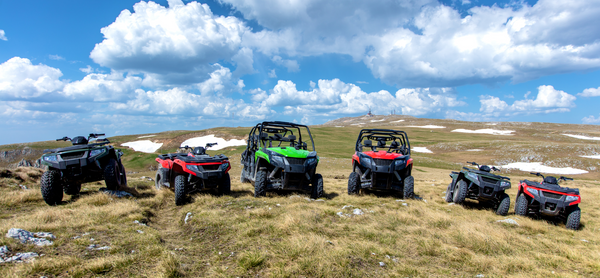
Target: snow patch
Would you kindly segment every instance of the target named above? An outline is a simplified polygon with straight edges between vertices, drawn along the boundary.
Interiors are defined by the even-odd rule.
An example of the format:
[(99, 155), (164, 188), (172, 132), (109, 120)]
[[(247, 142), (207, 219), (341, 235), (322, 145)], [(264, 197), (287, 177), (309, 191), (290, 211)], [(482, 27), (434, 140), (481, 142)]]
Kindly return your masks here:
[(138, 139), (143, 138), (147, 138), (157, 136), (155, 135), (147, 135), (143, 136), (137, 137)]
[(364, 123), (352, 123), (354, 124), (350, 124), (353, 125), (364, 125)]
[(596, 159), (600, 159), (600, 155), (592, 155), (590, 156), (581, 156), (579, 157), (589, 158)]
[(425, 147), (414, 147), (413, 146), (412, 151), (420, 153), (434, 153)]
[(147, 140), (140, 140), (138, 141), (127, 142), (122, 144), (121, 145), (121, 146), (125, 146), (130, 148), (134, 150), (135, 151), (147, 153), (153, 153), (161, 147), (162, 147), (163, 143), (155, 143), (151, 141)]
[(447, 128), (443, 126), (431, 125), (426, 125), (424, 126), (408, 126), (406, 127), (422, 128), (439, 129)]
[(517, 169), (526, 172), (535, 172), (555, 174), (571, 174), (569, 175), (578, 174), (583, 174), (588, 173), (588, 171), (572, 168), (571, 167), (559, 168), (542, 165), (542, 162), (514, 162), (516, 163), (511, 163), (500, 167), (510, 169)]
[(483, 151), (483, 149), (469, 149), (466, 151), (478, 152), (479, 151)]
[(402, 119), (402, 120), (392, 121), (389, 123), (396, 123), (406, 121)]
[(200, 146), (203, 147), (208, 143), (216, 143), (218, 144), (210, 148), (210, 150), (218, 150), (234, 146), (245, 146), (247, 141), (243, 140), (234, 139), (228, 140), (222, 139), (224, 138), (215, 137), (215, 135), (206, 135), (208, 136), (197, 137), (188, 139), (181, 143), (181, 147), (187, 146), (194, 147)]
[(381, 122), (386, 120), (384, 119), (380, 119), (382, 120), (372, 120), (369, 122)]
[(561, 134), (567, 136), (574, 138), (586, 140), (600, 140), (600, 137), (592, 137), (580, 135), (566, 134)]
[(468, 133), (477, 134), (482, 134), (501, 135), (515, 135), (510, 133), (516, 132), (513, 130), (506, 130), (486, 129), (471, 130), (465, 129), (456, 129), (451, 131), (452, 132)]

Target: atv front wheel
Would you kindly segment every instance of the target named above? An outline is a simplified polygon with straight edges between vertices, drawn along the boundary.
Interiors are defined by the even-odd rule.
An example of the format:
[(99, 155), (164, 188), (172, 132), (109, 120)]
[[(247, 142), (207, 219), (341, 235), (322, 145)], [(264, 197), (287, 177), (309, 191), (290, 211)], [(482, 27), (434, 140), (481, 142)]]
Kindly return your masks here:
[(451, 188), (452, 184), (452, 182), (451, 182), (446, 192), (445, 199), (446, 202), (449, 203), (453, 202), (453, 196), (452, 196), (450, 188)]
[(179, 206), (185, 204), (187, 184), (187, 179), (185, 175), (177, 175), (175, 178), (175, 202), (177, 206)]
[(510, 205), (510, 198), (506, 193), (502, 193), (499, 197), (500, 202), (496, 211), (496, 214), (504, 216), (506, 216), (508, 213)]
[(323, 178), (321, 174), (316, 174), (313, 176), (312, 185), (312, 189), (311, 198), (313, 199), (317, 199), (323, 196)]
[(42, 174), (41, 181), (41, 193), (45, 202), (49, 205), (53, 206), (59, 204), (62, 200), (63, 195), (63, 191), (61, 182), (60, 177), (60, 172), (56, 170), (48, 170)]
[(413, 198), (414, 196), (414, 178), (411, 176), (409, 176), (404, 179), (404, 187), (403, 194), (404, 198)]
[(567, 220), (565, 225), (567, 229), (576, 230), (579, 228), (580, 223), (581, 211), (579, 207), (577, 207), (568, 214)]
[(457, 182), (457, 183), (454, 190), (453, 199), (454, 203), (458, 204), (462, 204), (464, 201), (466, 197), (467, 193), (467, 183), (463, 180), (461, 180)]
[(515, 214), (518, 215), (522, 216), (526, 216), (528, 211), (528, 202), (526, 198), (522, 193), (517, 199), (515, 206)]
[(70, 195), (77, 195), (80, 193), (81, 187), (81, 183), (72, 183), (63, 187), (64, 191), (65, 194)]
[(259, 170), (256, 175), (255, 183), (254, 186), (255, 188), (254, 193), (254, 197), (262, 197), (266, 196), (267, 171), (263, 170)]
[(231, 190), (230, 187), (230, 177), (229, 172), (222, 177), (222, 178), (218, 186), (218, 191), (220, 195), (223, 195), (230, 194)]
[(354, 195), (359, 193), (360, 187), (360, 177), (357, 172), (353, 172), (349, 175), (348, 182), (348, 194), (350, 195)]
[(125, 174), (121, 175), (121, 170), (116, 160), (111, 158), (108, 162), (104, 169), (104, 173), (105, 183), (108, 189), (111, 190), (118, 190), (121, 186), (125, 184), (126, 183), (122, 180), (126, 177), (123, 175)]

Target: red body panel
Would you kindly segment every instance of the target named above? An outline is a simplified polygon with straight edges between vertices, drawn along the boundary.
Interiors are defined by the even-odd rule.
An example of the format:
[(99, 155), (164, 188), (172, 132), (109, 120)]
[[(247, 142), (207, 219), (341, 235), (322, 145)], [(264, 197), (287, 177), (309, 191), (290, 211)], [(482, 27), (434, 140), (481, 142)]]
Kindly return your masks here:
[[(394, 160), (395, 158), (404, 156), (403, 154), (397, 153), (389, 153), (385, 151), (375, 151), (377, 152), (371, 151), (367, 151), (369, 152), (362, 152), (372, 158)], [(353, 154), (352, 158), (353, 164), (355, 160), (358, 164), (360, 162), (357, 153)], [(406, 166), (410, 165), (413, 163), (413, 159), (411, 157), (407, 162)]]
[(534, 197), (530, 192), (526, 190), (526, 188), (530, 188), (535, 189), (539, 191), (549, 192), (551, 193), (569, 196), (574, 196), (578, 198), (576, 201), (569, 203), (569, 206), (581, 203), (581, 197), (580, 195), (568, 194), (561, 192), (545, 189), (538, 188), (533, 186), (530, 186), (525, 183), (520, 183), (519, 186), (519, 190), (532, 198), (534, 198)]
[(231, 168), (231, 164), (228, 160), (224, 160), (221, 162), (199, 163), (187, 163), (179, 159), (172, 160), (166, 159), (168, 160), (163, 160), (159, 158), (156, 158), (156, 161), (160, 163), (163, 167), (169, 169), (173, 169), (173, 164), (178, 164), (184, 172), (194, 175), (196, 174), (192, 171), (188, 170), (186, 166), (189, 165), (220, 165), (224, 163), (228, 163), (229, 165), (225, 172), (226, 174)]

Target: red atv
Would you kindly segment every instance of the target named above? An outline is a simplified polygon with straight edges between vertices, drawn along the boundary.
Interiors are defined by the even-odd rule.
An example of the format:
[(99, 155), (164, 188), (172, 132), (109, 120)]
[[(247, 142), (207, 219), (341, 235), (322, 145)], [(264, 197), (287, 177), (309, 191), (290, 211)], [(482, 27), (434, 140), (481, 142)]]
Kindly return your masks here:
[[(384, 129), (364, 129), (360, 131), (355, 148), (355, 153), (352, 157), (352, 162), (353, 172), (349, 175), (348, 186), (348, 195), (357, 194), (360, 189), (366, 189), (393, 192), (403, 192), (404, 198), (412, 198), (414, 195), (414, 179), (411, 175), (412, 165), (413, 160), (410, 156), (410, 145), (407, 135), (404, 131), (400, 131)], [(372, 144), (376, 141), (376, 145)]]
[(565, 221), (566, 228), (575, 230), (579, 229), (581, 212), (578, 206), (581, 200), (579, 189), (575, 189), (566, 187), (562, 187), (558, 185), (558, 180), (572, 180), (572, 178), (561, 177), (557, 179), (551, 176), (544, 177), (541, 173), (530, 173), (543, 178), (543, 182), (540, 183), (527, 180), (520, 181), (515, 208), (515, 214), (525, 216), (530, 214), (560, 217)]
[[(211, 156), (205, 153), (206, 149), (218, 143), (209, 143), (204, 147), (195, 147), (190, 153), (171, 153), (160, 155), (155, 160), (160, 164), (156, 174), (155, 183), (156, 189), (163, 187), (174, 188), (176, 205), (183, 205), (186, 199), (186, 195), (193, 192), (198, 191), (217, 188), (220, 194), (230, 194), (230, 176), (228, 172), (231, 168), (227, 157), (222, 154), (211, 157)], [(186, 146), (179, 149), (185, 151), (192, 150), (192, 148)]]

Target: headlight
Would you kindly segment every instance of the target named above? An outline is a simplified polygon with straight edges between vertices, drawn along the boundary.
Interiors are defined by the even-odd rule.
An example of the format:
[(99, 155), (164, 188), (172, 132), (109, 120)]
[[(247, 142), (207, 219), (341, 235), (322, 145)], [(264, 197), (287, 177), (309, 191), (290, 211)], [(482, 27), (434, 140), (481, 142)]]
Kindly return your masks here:
[(528, 187), (526, 190), (532, 194), (537, 196), (539, 193), (537, 189), (535, 189)]
[(189, 170), (199, 172), (199, 169), (197, 165), (186, 165), (186, 168)]
[(274, 163), (272, 164), (283, 166), (285, 164), (284, 161), (284, 160), (282, 156), (271, 156), (271, 163)]
[(511, 184), (509, 182), (505, 181), (501, 181), (500, 183), (500, 187), (504, 188), (506, 187), (510, 187)]
[(572, 202), (578, 200), (578, 197), (576, 196), (571, 196), (567, 195), (565, 199), (565, 202)]
[(49, 156), (44, 156), (44, 161), (52, 162), (56, 162), (57, 160), (57, 155), (51, 155)]
[(92, 157), (99, 155), (105, 152), (105, 149), (103, 148), (99, 149), (95, 149), (91, 151), (89, 156)]
[(466, 174), (473, 180), (476, 181), (478, 181), (478, 175), (474, 173), (473, 173), (470, 172)]
[(361, 160), (362, 160), (362, 164), (365, 164), (365, 166), (369, 166), (372, 165), (372, 159), (369, 157), (362, 157)]
[(316, 163), (317, 159), (315, 158), (309, 158), (306, 160), (306, 164), (308, 164), (308, 165)]
[(227, 163), (223, 163), (221, 166), (221, 170), (224, 171), (229, 167), (229, 163), (225, 162)]
[(402, 167), (403, 165), (404, 167), (405, 161), (403, 160), (395, 160), (394, 162), (395, 166), (395, 169), (398, 169)]

